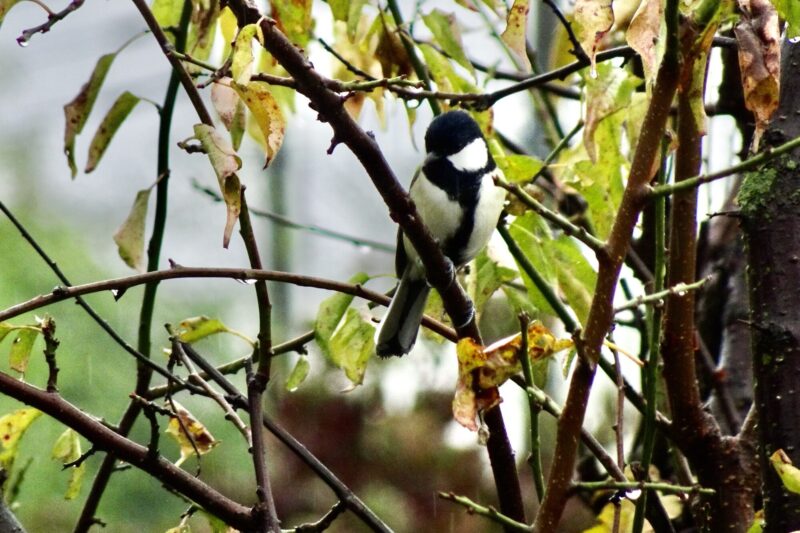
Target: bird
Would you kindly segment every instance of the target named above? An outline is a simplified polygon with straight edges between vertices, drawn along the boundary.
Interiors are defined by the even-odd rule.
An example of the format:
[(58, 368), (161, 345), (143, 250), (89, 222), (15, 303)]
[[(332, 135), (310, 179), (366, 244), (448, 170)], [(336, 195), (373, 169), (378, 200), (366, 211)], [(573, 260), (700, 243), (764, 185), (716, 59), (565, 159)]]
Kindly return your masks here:
[[(421, 219), (444, 253), (458, 270), (474, 258), (488, 242), (499, 219), (505, 200), (505, 190), (495, 185), (495, 180), (503, 176), (501, 169), (496, 165), (479, 125), (466, 111), (454, 110), (438, 115), (430, 124), (425, 135), (426, 158), (410, 184), (409, 195)], [(416, 340), (430, 288), (427, 282), (424, 267), (413, 245), (399, 228), (397, 238), (395, 269), (400, 281), (381, 325), (376, 344), (376, 352), (380, 357), (403, 356), (411, 350)]]

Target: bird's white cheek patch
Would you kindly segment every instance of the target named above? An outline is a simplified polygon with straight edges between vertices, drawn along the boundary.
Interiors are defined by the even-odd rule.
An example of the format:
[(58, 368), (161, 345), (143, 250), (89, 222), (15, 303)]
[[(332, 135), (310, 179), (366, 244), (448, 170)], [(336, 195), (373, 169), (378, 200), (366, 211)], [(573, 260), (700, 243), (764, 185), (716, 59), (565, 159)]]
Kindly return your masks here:
[(485, 142), (482, 138), (477, 138), (468, 144), (457, 153), (446, 157), (457, 171), (471, 172), (481, 170), (486, 167), (488, 160), (488, 154)]

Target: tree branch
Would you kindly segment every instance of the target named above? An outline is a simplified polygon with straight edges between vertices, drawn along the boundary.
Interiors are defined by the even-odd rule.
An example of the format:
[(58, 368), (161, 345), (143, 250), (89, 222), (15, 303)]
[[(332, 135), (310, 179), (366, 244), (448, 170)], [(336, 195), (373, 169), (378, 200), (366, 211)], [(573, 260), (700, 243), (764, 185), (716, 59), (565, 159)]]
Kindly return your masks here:
[(40, 410), (79, 433), (99, 449), (104, 450), (118, 459), (126, 462), (142, 470), (177, 492), (185, 496), (227, 523), (241, 530), (252, 530), (253, 524), (250, 509), (230, 499), (162, 457), (152, 458), (148, 449), (124, 437), (107, 427), (97, 419), (83, 412), (56, 394), (49, 393), (18, 380), (0, 371), (0, 392)]

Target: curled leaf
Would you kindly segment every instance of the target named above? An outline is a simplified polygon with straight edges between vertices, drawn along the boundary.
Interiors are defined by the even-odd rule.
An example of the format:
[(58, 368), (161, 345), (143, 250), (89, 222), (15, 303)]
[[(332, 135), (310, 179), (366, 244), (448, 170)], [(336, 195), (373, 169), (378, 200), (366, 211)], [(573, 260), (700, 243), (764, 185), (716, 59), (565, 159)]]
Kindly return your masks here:
[(231, 70), (234, 80), (238, 83), (245, 84), (249, 82), (253, 72), (254, 55), (252, 42), (254, 38), (258, 38), (259, 42), (263, 42), (263, 36), (258, 25), (254, 24), (249, 24), (240, 30), (235, 40), (233, 47), (233, 54), (231, 66)]
[(756, 130), (753, 144), (756, 148), (759, 139), (779, 103), (780, 77), (780, 36), (778, 15), (771, 3), (767, 0), (739, 0), (739, 6), (742, 12), (741, 18), (734, 29), (738, 47), (738, 55), (746, 106), (756, 117)]
[(800, 494), (800, 469), (794, 466), (790, 458), (782, 449), (779, 449), (770, 456), (770, 462), (778, 474), (786, 489), (796, 494)]
[(97, 130), (90, 144), (88, 159), (85, 172), (90, 173), (95, 169), (116, 132), (130, 113), (139, 102), (140, 98), (127, 91), (120, 95), (107, 113)]
[(223, 246), (227, 249), (232, 232), (241, 210), (241, 183), (236, 173), (241, 167), (241, 160), (228, 140), (213, 127), (205, 124), (196, 124), (194, 128), (195, 135), (206, 152), (217, 176), (221, 192), (227, 208), (227, 219), (223, 239)]
[[(482, 347), (470, 338), (462, 338), (457, 345), (457, 351), (459, 366), (459, 375), (453, 405), (454, 418), (463, 426), (473, 431), (478, 429), (476, 419), (478, 412), (488, 410), (503, 401), (497, 389), (508, 379), (521, 371), (520, 352), (522, 341), (521, 335), (517, 334), (499, 341), (487, 347)], [(534, 363), (548, 359), (558, 352), (573, 347), (572, 339), (557, 339), (541, 322), (535, 321), (530, 324), (527, 332), (528, 350), (527, 357)]]
[(253, 346), (256, 342), (249, 338), (245, 335), (235, 330), (230, 328), (218, 319), (212, 318), (205, 316), (194, 317), (188, 318), (180, 322), (175, 332), (179, 340), (182, 342), (191, 344), (212, 335), (220, 333), (229, 333), (243, 339)]
[(107, 74), (118, 52), (116, 52), (101, 56), (98, 60), (88, 82), (84, 84), (79, 92), (73, 100), (64, 106), (65, 122), (65, 128), (64, 149), (73, 179), (77, 173), (77, 168), (74, 155), (75, 139), (81, 132), (91, 111)]
[(204, 425), (186, 409), (177, 402), (173, 401), (177, 416), (172, 416), (169, 421), (168, 426), (165, 432), (175, 438), (180, 448), (180, 457), (174, 465), (179, 466), (188, 458), (195, 454), (195, 449), (201, 456), (207, 453), (219, 443)]
[[(52, 451), (52, 458), (59, 460), (66, 465), (75, 462), (81, 457), (82, 453), (80, 441), (78, 433), (69, 427), (59, 436), (54, 445)], [(67, 500), (75, 499), (79, 494), (85, 472), (85, 462), (82, 462), (78, 465), (70, 468), (70, 477), (64, 498)]]
[(144, 261), (144, 240), (145, 224), (149, 197), (151, 189), (147, 189), (138, 191), (128, 217), (114, 234), (113, 238), (118, 247), (118, 252), (123, 261), (130, 267), (139, 271), (143, 271), (145, 266)]
[(649, 84), (654, 80), (658, 65), (660, 55), (663, 51), (662, 39), (660, 39), (661, 33), (665, 29), (663, 17), (664, 6), (662, 0), (642, 0), (629, 25), (626, 34), (627, 43), (641, 56), (645, 79)]
[(310, 368), (310, 364), (306, 356), (300, 356), (297, 361), (292, 371), (286, 381), (285, 387), (287, 391), (292, 392), (296, 391), (298, 389), (299, 385), (303, 383), (308, 375)]
[(229, 78), (221, 78), (219, 82), (212, 85), (211, 92), (211, 100), (213, 105), (226, 129), (230, 132), (232, 144), (234, 149), (238, 149), (242, 139), (245, 126), (245, 106), (238, 94), (230, 85), (232, 80)]
[(231, 86), (241, 98), (255, 119), (264, 138), (266, 155), (265, 168), (268, 166), (281, 147), (284, 138), (286, 122), (277, 100), (273, 96), (267, 88), (265, 84), (253, 82), (243, 85), (232, 81)]

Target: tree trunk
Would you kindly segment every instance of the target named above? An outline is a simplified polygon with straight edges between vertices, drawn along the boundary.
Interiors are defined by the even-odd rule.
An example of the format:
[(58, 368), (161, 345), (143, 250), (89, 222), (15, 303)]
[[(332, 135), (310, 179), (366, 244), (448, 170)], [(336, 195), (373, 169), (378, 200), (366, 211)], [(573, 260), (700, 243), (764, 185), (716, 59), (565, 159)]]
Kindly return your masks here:
[[(797, 392), (800, 367), (800, 151), (795, 150), (792, 154), (772, 160), (761, 169), (748, 175), (738, 195), (748, 258), (754, 376), (756, 381), (755, 396), (759, 420), (760, 456), (762, 471), (766, 532), (782, 532), (800, 529), (800, 495), (787, 492), (769, 462), (769, 457), (778, 449), (783, 449), (795, 463), (800, 463), (800, 396)], [(800, 135), (800, 70), (795, 66), (800, 60), (800, 45), (784, 40), (782, 53), (780, 106), (764, 138), (765, 149)]]

